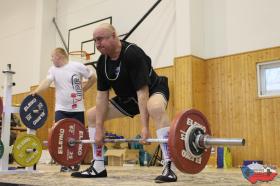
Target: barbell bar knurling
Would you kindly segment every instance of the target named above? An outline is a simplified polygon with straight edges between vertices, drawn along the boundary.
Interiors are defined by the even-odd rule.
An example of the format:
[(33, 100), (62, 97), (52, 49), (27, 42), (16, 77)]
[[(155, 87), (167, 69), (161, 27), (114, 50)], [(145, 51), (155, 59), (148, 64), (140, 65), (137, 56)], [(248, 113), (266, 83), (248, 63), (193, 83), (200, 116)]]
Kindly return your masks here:
[[(105, 139), (104, 142), (107, 143), (117, 143), (134, 142), (139, 142), (142, 140), (140, 139)], [(69, 142), (70, 146), (72, 144), (84, 143), (82, 144), (90, 144), (95, 143), (95, 140), (78, 140), (70, 139)], [(146, 142), (157, 143), (167, 143), (168, 141), (168, 139), (160, 139), (154, 138), (150, 138), (145, 140)]]

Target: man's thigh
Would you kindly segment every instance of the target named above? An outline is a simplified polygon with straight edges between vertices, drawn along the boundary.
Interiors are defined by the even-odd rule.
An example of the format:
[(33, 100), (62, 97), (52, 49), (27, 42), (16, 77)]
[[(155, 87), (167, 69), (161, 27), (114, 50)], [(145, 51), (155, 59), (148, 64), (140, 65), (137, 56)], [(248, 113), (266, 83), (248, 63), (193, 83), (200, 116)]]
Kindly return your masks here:
[(158, 107), (162, 108), (164, 110), (166, 109), (168, 102), (163, 94), (159, 93), (156, 93), (154, 94), (149, 98), (147, 106), (149, 108), (154, 107), (156, 105)]

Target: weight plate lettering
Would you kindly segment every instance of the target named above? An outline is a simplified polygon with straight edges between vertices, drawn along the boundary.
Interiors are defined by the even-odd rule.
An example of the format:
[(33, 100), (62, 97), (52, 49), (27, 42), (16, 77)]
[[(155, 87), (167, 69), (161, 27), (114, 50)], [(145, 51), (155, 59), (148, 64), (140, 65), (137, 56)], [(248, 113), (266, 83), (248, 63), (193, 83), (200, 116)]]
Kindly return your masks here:
[(53, 159), (58, 163), (65, 166), (70, 166), (78, 164), (82, 162), (82, 161), (85, 157), (88, 151), (89, 145), (90, 144), (73, 144), (71, 145), (67, 142), (70, 140), (79, 140), (88, 139), (88, 135), (87, 131), (82, 123), (75, 119), (71, 119), (67, 118), (68, 119), (63, 119), (57, 122), (53, 127), (50, 133), (49, 132), (48, 143), (49, 151)]
[[(170, 153), (172, 160), (177, 168), (181, 171), (186, 173), (195, 174), (203, 170), (207, 163), (209, 159), (211, 151), (210, 149), (202, 149), (204, 150), (203, 154), (200, 149), (196, 149), (197, 147), (193, 142), (194, 136), (202, 132), (205, 134), (212, 135), (206, 117), (202, 113), (195, 109), (191, 109), (183, 112), (177, 115), (173, 121), (171, 127), (170, 126), (169, 138), (168, 142)], [(197, 153), (194, 153), (195, 150), (197, 150)]]

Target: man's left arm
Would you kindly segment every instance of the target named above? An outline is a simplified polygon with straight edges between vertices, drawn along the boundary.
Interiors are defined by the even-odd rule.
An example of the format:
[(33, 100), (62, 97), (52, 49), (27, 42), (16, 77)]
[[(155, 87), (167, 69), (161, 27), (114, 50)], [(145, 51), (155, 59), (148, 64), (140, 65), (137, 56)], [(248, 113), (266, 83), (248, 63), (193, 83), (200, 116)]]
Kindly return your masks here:
[(148, 137), (149, 139), (149, 116), (147, 108), (147, 105), (149, 97), (149, 90), (147, 85), (145, 85), (137, 91), (138, 104), (140, 113), (140, 118), (142, 126), (141, 137), (142, 135), (142, 143), (145, 143), (145, 141)]

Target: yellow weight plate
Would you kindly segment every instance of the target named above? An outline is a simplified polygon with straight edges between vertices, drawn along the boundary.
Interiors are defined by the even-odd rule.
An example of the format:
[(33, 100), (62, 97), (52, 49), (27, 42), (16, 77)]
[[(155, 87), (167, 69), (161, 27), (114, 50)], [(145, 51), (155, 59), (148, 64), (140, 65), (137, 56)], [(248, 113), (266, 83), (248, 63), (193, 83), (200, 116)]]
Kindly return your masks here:
[(18, 136), (13, 146), (12, 154), (14, 158), (15, 161), (20, 165), (24, 167), (28, 167), (32, 166), (38, 162), (41, 156), (42, 152), (42, 145), (40, 141), (35, 135), (29, 134), (24, 134), (19, 136)]

